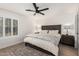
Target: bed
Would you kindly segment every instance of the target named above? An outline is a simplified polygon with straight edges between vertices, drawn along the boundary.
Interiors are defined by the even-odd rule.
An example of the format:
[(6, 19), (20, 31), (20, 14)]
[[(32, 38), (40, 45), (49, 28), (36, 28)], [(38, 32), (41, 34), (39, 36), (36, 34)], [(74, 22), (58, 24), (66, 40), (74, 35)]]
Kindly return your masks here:
[[(41, 28), (43, 32), (38, 34), (32, 34), (26, 35), (26, 36), (25, 40), (24, 38), (25, 46), (29, 46), (28, 45), (33, 48), (37, 49), (44, 52), (54, 56), (57, 56), (58, 54), (58, 50), (59, 50), (58, 46), (61, 36), (61, 25), (43, 25)], [(58, 32), (58, 33), (57, 34), (57, 32)]]

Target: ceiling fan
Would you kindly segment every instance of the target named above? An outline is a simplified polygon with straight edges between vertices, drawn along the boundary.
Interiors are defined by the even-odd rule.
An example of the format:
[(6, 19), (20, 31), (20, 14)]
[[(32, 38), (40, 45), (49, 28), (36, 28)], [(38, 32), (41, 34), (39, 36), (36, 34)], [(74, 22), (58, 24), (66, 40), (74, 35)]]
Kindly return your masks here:
[(39, 11), (39, 7), (35, 4), (37, 3), (33, 3), (33, 7), (34, 5), (35, 10), (27, 9), (25, 11), (35, 12), (34, 15), (36, 15), (36, 13), (43, 15), (45, 15), (45, 14), (41, 12), (44, 11), (49, 10), (49, 8), (40, 9)]

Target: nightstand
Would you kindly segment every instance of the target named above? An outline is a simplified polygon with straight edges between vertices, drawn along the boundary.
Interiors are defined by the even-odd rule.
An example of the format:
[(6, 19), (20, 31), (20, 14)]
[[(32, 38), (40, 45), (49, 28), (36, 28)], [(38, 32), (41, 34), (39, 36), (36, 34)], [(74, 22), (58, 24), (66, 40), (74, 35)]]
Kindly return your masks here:
[(71, 46), (73, 46), (74, 48), (75, 40), (74, 36), (70, 35), (62, 35), (60, 41), (60, 43), (65, 44)]

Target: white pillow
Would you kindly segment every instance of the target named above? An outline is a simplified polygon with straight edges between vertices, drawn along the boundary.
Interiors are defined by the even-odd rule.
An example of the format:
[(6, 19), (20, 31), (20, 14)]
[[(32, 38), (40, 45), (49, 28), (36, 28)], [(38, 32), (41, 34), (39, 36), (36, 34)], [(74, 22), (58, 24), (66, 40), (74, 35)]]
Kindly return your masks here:
[(48, 34), (58, 34), (58, 30), (52, 30), (48, 32), (50, 33)]
[(42, 34), (47, 34), (47, 30), (43, 30), (39, 33)]
[(51, 30), (50, 29), (49, 34), (54, 34), (54, 32), (55, 31)]
[(58, 34), (59, 31), (58, 30), (54, 30), (54, 33), (57, 34)]

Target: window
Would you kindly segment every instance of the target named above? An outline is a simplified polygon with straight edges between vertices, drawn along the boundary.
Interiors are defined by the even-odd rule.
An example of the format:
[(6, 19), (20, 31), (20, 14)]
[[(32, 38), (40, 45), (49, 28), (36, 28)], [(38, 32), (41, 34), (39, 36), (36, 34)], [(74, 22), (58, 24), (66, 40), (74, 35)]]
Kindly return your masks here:
[[(18, 20), (14, 19), (6, 18), (5, 19), (2, 17), (0, 17), (0, 37), (2, 37), (4, 32), (4, 36), (6, 36), (18, 35)], [(3, 21), (3, 19), (4, 19), (4, 20)]]
[(17, 20), (13, 20), (13, 35), (17, 35), (18, 33), (18, 21)]
[(11, 36), (11, 19), (7, 18), (5, 20), (5, 36)]
[(3, 35), (3, 19), (4, 18), (0, 17), (0, 37), (4, 36)]

